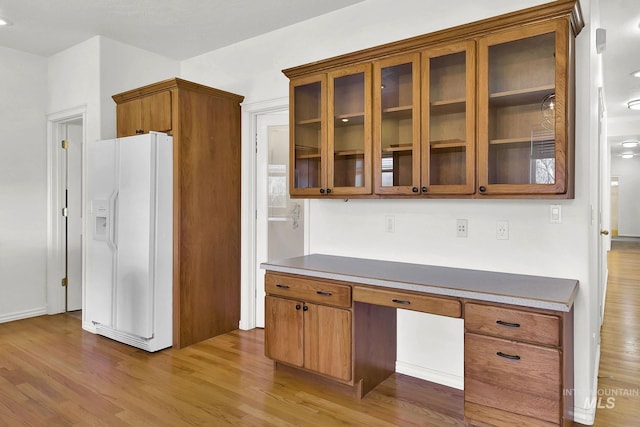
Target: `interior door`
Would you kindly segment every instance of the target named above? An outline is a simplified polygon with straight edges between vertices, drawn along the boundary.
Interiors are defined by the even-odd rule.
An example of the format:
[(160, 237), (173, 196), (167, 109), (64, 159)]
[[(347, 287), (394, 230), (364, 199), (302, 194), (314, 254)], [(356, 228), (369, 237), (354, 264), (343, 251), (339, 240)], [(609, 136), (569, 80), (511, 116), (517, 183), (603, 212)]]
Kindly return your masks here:
[(288, 182), (289, 176), (289, 142), (288, 111), (281, 112), (257, 115), (256, 206), (257, 210), (256, 251), (256, 327), (264, 327), (264, 272), (259, 266), (262, 262), (296, 256), (305, 255), (305, 201), (290, 198)]
[(607, 254), (611, 247), (611, 191), (610, 150), (607, 143), (606, 116), (603, 88), (599, 88), (598, 117), (598, 130), (599, 152), (598, 178), (599, 182), (598, 189), (599, 208), (598, 218), (599, 234), (597, 251), (598, 253), (598, 298), (600, 318), (600, 326), (603, 321), (606, 294), (606, 287), (608, 274), (607, 259)]

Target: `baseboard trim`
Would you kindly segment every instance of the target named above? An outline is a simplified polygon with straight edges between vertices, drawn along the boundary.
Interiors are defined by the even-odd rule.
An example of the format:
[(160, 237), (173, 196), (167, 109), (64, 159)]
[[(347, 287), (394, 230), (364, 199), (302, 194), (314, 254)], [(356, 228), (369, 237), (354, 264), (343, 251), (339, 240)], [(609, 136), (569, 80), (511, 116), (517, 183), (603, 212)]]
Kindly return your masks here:
[(35, 317), (47, 314), (47, 307), (41, 307), (34, 309), (11, 313), (0, 316), (0, 323), (10, 322), (12, 321), (24, 319), (32, 317)]
[(404, 362), (396, 361), (396, 372), (406, 375), (418, 378), (435, 383), (462, 390), (464, 389), (464, 377), (458, 376), (443, 372)]

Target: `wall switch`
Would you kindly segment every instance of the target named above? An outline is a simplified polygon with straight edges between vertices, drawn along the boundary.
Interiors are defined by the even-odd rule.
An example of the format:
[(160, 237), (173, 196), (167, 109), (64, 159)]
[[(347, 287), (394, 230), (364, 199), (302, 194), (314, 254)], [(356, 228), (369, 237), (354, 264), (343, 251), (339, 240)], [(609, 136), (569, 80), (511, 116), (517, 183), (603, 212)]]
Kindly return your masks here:
[(509, 238), (509, 225), (508, 221), (502, 220), (496, 222), (496, 239), (501, 240), (508, 240)]
[(465, 238), (468, 236), (468, 220), (466, 219), (457, 219), (456, 222), (456, 237), (460, 237)]
[(562, 212), (561, 205), (550, 205), (550, 223), (562, 223)]
[(386, 215), (384, 220), (385, 220), (384, 226), (385, 228), (385, 232), (392, 233), (396, 232), (395, 231), (395, 216), (391, 215)]

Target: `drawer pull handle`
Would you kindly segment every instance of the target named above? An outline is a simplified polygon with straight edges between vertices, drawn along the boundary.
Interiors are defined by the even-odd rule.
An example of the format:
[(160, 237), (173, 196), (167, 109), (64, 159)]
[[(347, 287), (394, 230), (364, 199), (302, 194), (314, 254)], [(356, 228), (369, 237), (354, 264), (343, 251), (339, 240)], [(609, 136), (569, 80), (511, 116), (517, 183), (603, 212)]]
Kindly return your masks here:
[(277, 289), (278, 288), (284, 289), (288, 289), (291, 288), (287, 285), (280, 284), (276, 284)]
[(392, 299), (392, 303), (393, 302), (397, 304), (406, 305), (410, 305), (411, 303), (410, 301), (394, 299)]
[(498, 355), (498, 356), (512, 360), (520, 360), (520, 356), (507, 354), (501, 352), (497, 352), (496, 355)]
[(332, 293), (331, 292), (327, 292), (319, 290), (315, 292), (319, 295), (326, 296), (332, 296)]
[(520, 324), (516, 323), (505, 322), (500, 320), (497, 320), (496, 323), (503, 326), (515, 328), (519, 328), (520, 326)]

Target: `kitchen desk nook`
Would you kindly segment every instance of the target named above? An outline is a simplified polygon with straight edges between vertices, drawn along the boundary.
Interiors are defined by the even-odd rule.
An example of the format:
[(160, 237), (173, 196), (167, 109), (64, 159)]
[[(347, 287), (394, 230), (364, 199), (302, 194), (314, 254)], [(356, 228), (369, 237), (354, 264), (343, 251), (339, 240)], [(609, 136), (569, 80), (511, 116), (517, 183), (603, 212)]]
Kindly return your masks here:
[(578, 289), (578, 280), (523, 275), (316, 254), (264, 263), (260, 266), (265, 270), (265, 354), (280, 367), (287, 367), (341, 384), (361, 398), (395, 371), (396, 353), (396, 308), (464, 319), (464, 410), (466, 421), (473, 425), (514, 426), (572, 426), (573, 400), (573, 302)]

